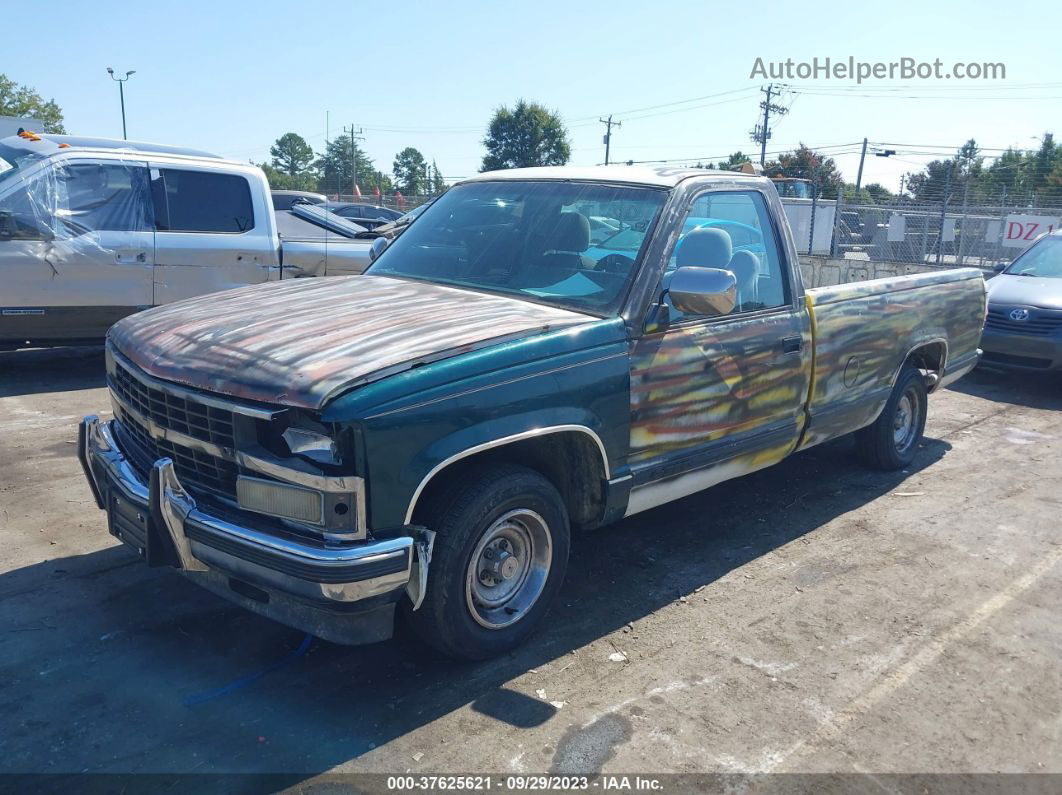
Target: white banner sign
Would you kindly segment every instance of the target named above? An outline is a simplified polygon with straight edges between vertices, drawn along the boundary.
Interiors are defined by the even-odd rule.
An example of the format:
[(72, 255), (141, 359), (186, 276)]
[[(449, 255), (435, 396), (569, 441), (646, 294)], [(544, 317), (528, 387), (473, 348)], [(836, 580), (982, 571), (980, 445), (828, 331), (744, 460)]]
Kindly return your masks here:
[(1059, 218), (1057, 217), (1009, 214), (1004, 225), (1002, 243), (1003, 247), (1024, 248), (1031, 244), (1041, 234), (1048, 233), (1059, 227)]

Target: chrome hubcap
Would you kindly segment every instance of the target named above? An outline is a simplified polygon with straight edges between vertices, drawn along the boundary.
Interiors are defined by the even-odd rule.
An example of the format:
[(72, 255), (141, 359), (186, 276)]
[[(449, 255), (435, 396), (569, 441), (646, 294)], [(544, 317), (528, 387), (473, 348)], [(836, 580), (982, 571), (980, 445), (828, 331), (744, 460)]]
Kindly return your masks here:
[(909, 392), (905, 392), (898, 403), (894, 419), (894, 444), (898, 452), (904, 452), (913, 443), (917, 427), (917, 399)]
[(545, 520), (535, 512), (525, 509), (518, 509), (501, 516), (483, 534), (471, 556), (466, 579), (466, 603), (473, 618), (482, 626), (493, 629), (505, 627), (521, 619), (541, 595), (547, 581), (552, 555), (552, 538)]

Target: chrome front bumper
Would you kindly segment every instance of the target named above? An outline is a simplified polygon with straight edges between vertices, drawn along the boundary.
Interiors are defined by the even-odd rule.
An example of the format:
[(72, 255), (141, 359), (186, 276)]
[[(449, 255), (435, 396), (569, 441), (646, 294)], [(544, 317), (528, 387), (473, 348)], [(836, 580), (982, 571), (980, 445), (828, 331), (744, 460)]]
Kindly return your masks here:
[[(404, 536), (341, 546), (319, 545), (238, 525), (202, 510), (180, 484), (170, 458), (156, 460), (147, 483), (132, 467), (116, 443), (109, 423), (88, 415), (79, 426), (79, 457), (99, 508), (107, 511), (110, 533), (137, 550), (150, 566), (173, 566), (205, 586), (261, 614), (339, 642), (368, 642), (389, 636), (394, 604), (407, 590), (418, 607), (425, 579), (431, 540)], [(350, 630), (359, 613), (372, 613), (376, 628), (367, 633)]]

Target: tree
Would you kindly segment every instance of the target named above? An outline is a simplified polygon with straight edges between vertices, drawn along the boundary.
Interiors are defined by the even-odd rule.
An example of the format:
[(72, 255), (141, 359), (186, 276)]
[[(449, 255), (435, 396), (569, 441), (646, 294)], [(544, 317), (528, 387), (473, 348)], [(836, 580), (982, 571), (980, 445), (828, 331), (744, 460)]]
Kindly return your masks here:
[(729, 155), (727, 159), (718, 162), (717, 167), (721, 170), (736, 171), (740, 170), (742, 163), (750, 162), (751, 158), (740, 151), (737, 151)]
[(328, 194), (347, 193), (353, 191), (353, 175), (352, 165), (353, 156), (356, 155), (358, 187), (363, 194), (369, 194), (379, 187), (382, 193), (393, 192), (392, 180), (375, 168), (373, 161), (359, 148), (354, 145), (349, 136), (341, 136), (335, 140), (329, 142), (324, 153), (320, 154), (318, 159), (314, 164), (318, 174), (317, 188), (320, 192)]
[(5, 75), (0, 73), (0, 115), (33, 118), (40, 120), (44, 125), (44, 132), (61, 134), (65, 133), (63, 114), (54, 100), (45, 101), (36, 91), (25, 85), (19, 85)]
[(273, 167), (294, 179), (306, 174), (310, 170), (314, 159), (314, 152), (307, 142), (299, 134), (292, 132), (288, 132), (276, 140), (270, 151)]
[(487, 134), (483, 142), (488, 152), (483, 159), (481, 171), (538, 166), (565, 165), (570, 158), (570, 146), (566, 130), (558, 114), (536, 103), (528, 103), (521, 98), (512, 110), (503, 106), (496, 111), (488, 127)]
[(765, 174), (771, 175), (779, 173), (786, 177), (809, 179), (813, 183), (817, 184), (820, 198), (836, 198), (843, 185), (843, 180), (833, 159), (811, 149), (801, 142), (795, 151), (780, 155), (778, 160), (767, 164)]
[(427, 169), (427, 164), (423, 155), (415, 147), (407, 147), (396, 155), (393, 165), (393, 176), (398, 189), (404, 194), (410, 196), (428, 192), (429, 175)]
[(286, 172), (276, 168), (270, 163), (256, 164), (264, 171), (271, 190), (294, 190), (317, 191), (317, 176), (311, 169), (297, 176), (293, 177)]
[(446, 191), (446, 185), (435, 161), (433, 159), (431, 169), (431, 181), (430, 192), (435, 195), (438, 195)]
[(960, 202), (972, 200), (976, 202), (984, 197), (983, 158), (974, 139), (969, 139), (950, 160), (937, 160), (929, 162), (923, 172), (907, 175), (907, 188), (917, 202), (941, 202), (957, 196)]
[(896, 198), (893, 193), (879, 183), (870, 183), (863, 188), (869, 195), (871, 199), (874, 203), (888, 203)]

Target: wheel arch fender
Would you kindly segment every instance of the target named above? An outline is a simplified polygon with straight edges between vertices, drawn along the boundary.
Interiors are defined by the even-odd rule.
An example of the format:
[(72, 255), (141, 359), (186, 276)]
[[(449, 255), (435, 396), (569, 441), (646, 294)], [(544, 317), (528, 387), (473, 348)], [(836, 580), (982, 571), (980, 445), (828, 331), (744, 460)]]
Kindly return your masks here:
[[(488, 420), (459, 430), (438, 439), (423, 449), (409, 465), (417, 484), (408, 501), (405, 512), (405, 524), (411, 524), (418, 505), (429, 487), (454, 466), (484, 454), (515, 449), (516, 444), (555, 439), (562, 435), (581, 440), (587, 453), (585, 464), (594, 468), (604, 483), (613, 476), (614, 455), (610, 455), (602, 420), (587, 410), (574, 407), (568, 410), (552, 409)], [(563, 493), (563, 484), (556, 484)]]

